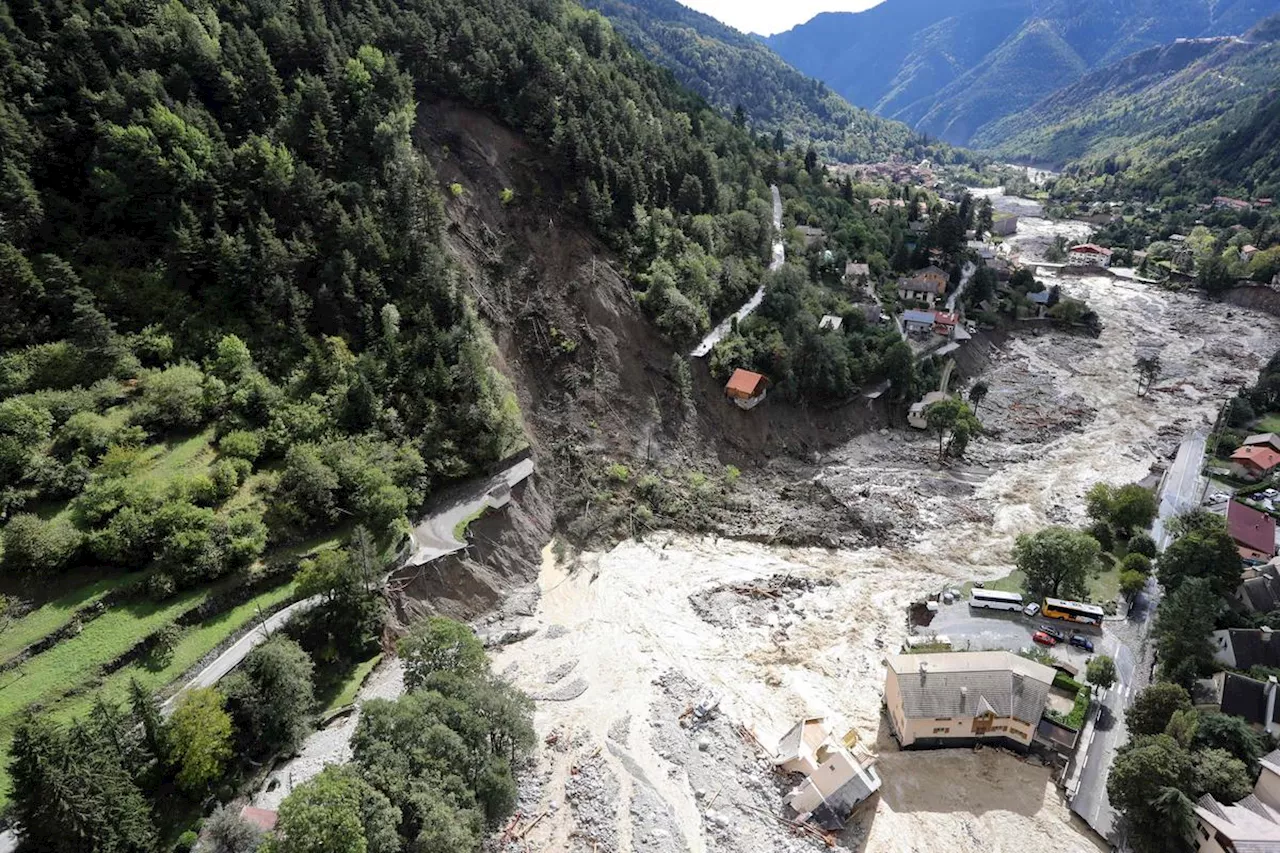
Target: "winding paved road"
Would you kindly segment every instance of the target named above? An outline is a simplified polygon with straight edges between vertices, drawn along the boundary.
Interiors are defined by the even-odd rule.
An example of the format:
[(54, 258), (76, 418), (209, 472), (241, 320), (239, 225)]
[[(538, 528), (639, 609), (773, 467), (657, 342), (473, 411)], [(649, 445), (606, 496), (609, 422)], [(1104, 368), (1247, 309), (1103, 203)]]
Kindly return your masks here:
[[(451, 494), (411, 531), (410, 540), (412, 551), (406, 564), (417, 566), (464, 549), (467, 544), (454, 538), (453, 531), (458, 524), (480, 511), (505, 506), (510, 498), (511, 489), (531, 475), (534, 469), (533, 460), (526, 458), (515, 463), (492, 477), (463, 486)], [(240, 664), (250, 652), (296, 616), (313, 608), (322, 601), (322, 596), (315, 596), (292, 604), (261, 621), (185, 684), (175, 695), (163, 703), (162, 710), (167, 716), (181, 692), (214, 685)]]
[[(738, 311), (726, 318), (711, 331), (689, 354), (694, 358), (704, 358), (717, 343), (727, 335), (733, 326), (735, 319), (740, 321), (756, 310), (762, 302), (766, 285), (762, 283), (756, 292)], [(776, 272), (785, 264), (785, 247), (781, 233), (782, 204), (778, 187), (774, 184), (771, 188), (773, 203), (773, 226), (775, 234), (775, 240), (772, 246), (772, 259), (769, 269)]]

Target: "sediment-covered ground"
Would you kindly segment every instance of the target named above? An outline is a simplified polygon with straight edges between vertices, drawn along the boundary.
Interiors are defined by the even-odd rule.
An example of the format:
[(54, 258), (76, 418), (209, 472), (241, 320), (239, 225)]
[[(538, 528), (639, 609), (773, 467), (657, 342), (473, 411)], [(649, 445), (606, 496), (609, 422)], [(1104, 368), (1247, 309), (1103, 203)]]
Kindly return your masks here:
[[(585, 689), (571, 701), (539, 702), (536, 727), (556, 742), (540, 755), (522, 806), (529, 817), (548, 812), (526, 836), (534, 850), (817, 850), (780, 821), (780, 792), (758, 749), (738, 737), (738, 723), (755, 733), (768, 749), (799, 716), (826, 714), (852, 723), (881, 754), (882, 794), (860, 812), (839, 842), (846, 850), (887, 851), (1094, 850), (1096, 842), (1069, 815), (1049, 771), (996, 750), (899, 753), (881, 723), (883, 659), (902, 645), (908, 603), (945, 586), (1007, 574), (1015, 536), (1050, 524), (1083, 520), (1083, 494), (1095, 481), (1132, 482), (1160, 469), (1186, 431), (1212, 422), (1218, 408), (1280, 346), (1280, 324), (1275, 319), (1107, 278), (1062, 278), (1063, 292), (1089, 301), (1106, 327), (1099, 339), (1049, 332), (1014, 337), (996, 353), (986, 380), (992, 390), (978, 412), (991, 434), (973, 443), (964, 464), (938, 466), (936, 440), (922, 433), (883, 430), (849, 442), (808, 471), (782, 463), (772, 473), (847, 504), (860, 516), (886, 526), (884, 545), (842, 550), (794, 549), (723, 539), (662, 535), (557, 562), (548, 550), (533, 636), (498, 652), (498, 667), (531, 693), (544, 690), (548, 674), (568, 665)], [(719, 697), (722, 722), (677, 739), (680, 704)], [(1139, 398), (1134, 366), (1137, 349), (1159, 351), (1164, 370), (1155, 390)], [(775, 587), (777, 597), (752, 592)]]

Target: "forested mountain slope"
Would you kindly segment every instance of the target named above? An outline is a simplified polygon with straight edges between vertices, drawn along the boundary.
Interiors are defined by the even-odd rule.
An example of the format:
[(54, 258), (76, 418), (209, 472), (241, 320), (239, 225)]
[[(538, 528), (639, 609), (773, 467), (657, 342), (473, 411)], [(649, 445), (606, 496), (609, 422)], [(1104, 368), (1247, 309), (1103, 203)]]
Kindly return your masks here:
[[(0, 5), (0, 735), (0, 791), (34, 851), (167, 851), (213, 793), (225, 797), (288, 743), (271, 739), (259, 719), (273, 710), (243, 678), (194, 695), (191, 708), (161, 730), (152, 699), (265, 610), (313, 594), (324, 601), (297, 632), (307, 673), (328, 677), (377, 651), (382, 624), (375, 582), (417, 511), (444, 487), (481, 471), (525, 443), (525, 424), (478, 312), (488, 310), (456, 248), (470, 241), (499, 286), (489, 294), (520, 306), (545, 289), (531, 270), (560, 271), (547, 241), (497, 256), (483, 244), (505, 245), (487, 221), (458, 231), (469, 194), (486, 191), (485, 205), (537, 213), (589, 268), (610, 265), (608, 290), (586, 275), (572, 285), (594, 297), (601, 339), (622, 310), (669, 374), (672, 352), (759, 285), (770, 241), (768, 175), (778, 158), (636, 53), (599, 16), (560, 0), (251, 0), (188, 0), (114, 4), (17, 0)], [(470, 850), (512, 806), (511, 749), (473, 725), (457, 737), (418, 747), (419, 764), (341, 783), (383, 804), (377, 849)], [(540, 182), (501, 186), (442, 182), (430, 163), (450, 155), (418, 126), (438, 103), (463, 104), (521, 138)], [(615, 405), (583, 352), (610, 344), (543, 323), (530, 331), (564, 360), (572, 382), (615, 410), (656, 406), (646, 394)], [(425, 704), (406, 703), (404, 731), (443, 731), (460, 723)], [(507, 699), (480, 686), (460, 682), (439, 688), (465, 707)], [(314, 713), (309, 684), (294, 708), (303, 731)], [(675, 381), (636, 369), (645, 389)], [(546, 353), (516, 346), (511, 353), (533, 361)]]
[(853, 103), (957, 144), (968, 144), (987, 124), (1027, 107), (1087, 73), (1138, 51), (1180, 38), (1240, 34), (1280, 8), (1278, 0), (1236, 0), (1224, 3), (1207, 0), (890, 0), (860, 13), (825, 13), (805, 24), (767, 39), (767, 43), (796, 68), (825, 82)]
[(1017, 160), (1058, 165), (1075, 160), (1123, 156), (1133, 159), (1158, 160), (1214, 139), (1226, 127), (1251, 115), (1267, 91), (1280, 83), (1280, 18), (1271, 17), (1242, 36), (1178, 41), (1143, 51), (1090, 74), (1024, 110), (986, 126), (972, 141), (976, 147), (991, 149), (1000, 156)]
[(788, 142), (812, 143), (823, 156), (850, 162), (878, 160), (904, 153), (916, 159), (939, 154), (926, 149), (927, 141), (898, 122), (886, 120), (851, 105), (823, 83), (799, 73), (758, 40), (672, 0), (583, 0), (583, 4), (604, 14), (621, 34), (653, 61), (672, 70), (677, 79), (727, 115), (741, 105), (753, 131), (771, 134), (780, 129)]

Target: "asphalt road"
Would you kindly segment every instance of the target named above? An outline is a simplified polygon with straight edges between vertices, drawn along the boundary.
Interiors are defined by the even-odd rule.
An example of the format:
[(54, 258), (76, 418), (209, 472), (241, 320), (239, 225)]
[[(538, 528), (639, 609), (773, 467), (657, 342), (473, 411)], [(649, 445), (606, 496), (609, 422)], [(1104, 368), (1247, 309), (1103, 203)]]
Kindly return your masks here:
[[(735, 319), (740, 321), (757, 309), (763, 300), (766, 286), (762, 283), (756, 292), (738, 311), (726, 318), (711, 331), (704, 338), (689, 354), (694, 358), (701, 358), (706, 356), (716, 344), (728, 334), (732, 327)], [(772, 246), (772, 259), (770, 265), (770, 271), (780, 270), (785, 262), (785, 246), (781, 237), (782, 204), (778, 188), (775, 184), (771, 189), (773, 204), (773, 223), (776, 239)]]
[[(1097, 708), (1092, 738), (1076, 770), (1077, 786), (1071, 800), (1071, 810), (1086, 820), (1093, 829), (1114, 844), (1121, 843), (1117, 831), (1117, 816), (1107, 800), (1106, 781), (1116, 750), (1128, 740), (1123, 718), (1134, 697), (1149, 681), (1152, 657), (1148, 642), (1152, 618), (1159, 604), (1160, 588), (1153, 576), (1144, 591), (1137, 596), (1125, 620), (1106, 622), (1108, 630), (1118, 641), (1114, 654), (1117, 666), (1117, 683), (1101, 700)], [(1199, 429), (1184, 440), (1162, 483), (1158, 518), (1153, 526), (1153, 536), (1162, 551), (1170, 539), (1167, 527), (1172, 518), (1199, 505), (1205, 481), (1200, 477), (1207, 434)]]
[[(491, 477), (462, 487), (450, 495), (411, 531), (411, 555), (408, 561), (409, 565), (419, 565), (464, 549), (467, 544), (454, 539), (453, 532), (456, 525), (482, 509), (503, 507), (509, 499), (511, 488), (524, 480), (534, 471), (533, 459), (524, 459)], [(162, 710), (166, 715), (172, 711), (176, 699), (186, 690), (212, 686), (238, 666), (249, 653), (297, 615), (313, 608), (323, 599), (320, 595), (293, 603), (261, 621), (185, 684), (177, 693), (163, 704)], [(5, 851), (0, 841), (0, 853)]]

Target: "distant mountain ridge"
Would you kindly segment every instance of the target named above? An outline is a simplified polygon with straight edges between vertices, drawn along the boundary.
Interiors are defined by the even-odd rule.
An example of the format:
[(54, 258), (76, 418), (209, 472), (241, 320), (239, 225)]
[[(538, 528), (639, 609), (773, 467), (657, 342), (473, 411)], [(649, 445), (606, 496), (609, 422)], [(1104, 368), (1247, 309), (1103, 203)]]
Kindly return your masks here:
[(902, 123), (886, 119), (852, 105), (825, 84), (794, 69), (769, 48), (762, 36), (745, 34), (673, 0), (580, 0), (581, 4), (604, 15), (616, 30), (652, 61), (670, 70), (678, 81), (727, 114), (741, 104), (754, 130), (772, 133), (781, 127), (788, 143), (811, 142), (821, 154), (845, 161), (879, 160), (894, 154), (913, 153), (927, 141)]
[(1280, 0), (888, 0), (859, 13), (822, 13), (807, 23), (765, 41), (798, 70), (822, 80), (854, 104), (903, 121), (918, 130), (962, 146), (992, 138), (989, 126), (1008, 115), (1027, 109), (1059, 89), (1136, 52), (1184, 39), (1245, 33), (1267, 15), (1280, 13)]
[(1280, 16), (1273, 16), (1243, 35), (1179, 40), (1139, 52), (1091, 73), (1023, 110), (986, 125), (972, 139), (972, 144), (1016, 161), (1055, 165), (1117, 156), (1152, 161), (1207, 145), (1225, 130), (1247, 120), (1269, 91), (1280, 85)]

